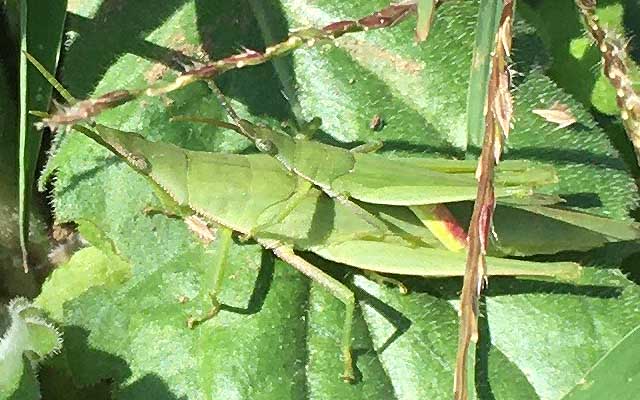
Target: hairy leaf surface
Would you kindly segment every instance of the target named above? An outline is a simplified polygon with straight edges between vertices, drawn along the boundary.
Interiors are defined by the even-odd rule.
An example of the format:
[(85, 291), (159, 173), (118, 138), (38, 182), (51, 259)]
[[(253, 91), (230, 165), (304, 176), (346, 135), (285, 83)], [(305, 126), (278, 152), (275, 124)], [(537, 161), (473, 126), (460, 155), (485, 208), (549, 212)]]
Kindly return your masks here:
[[(353, 286), (361, 308), (356, 321), (354, 348), (359, 380), (355, 385), (342, 384), (338, 344), (344, 309), (341, 303), (256, 245), (234, 244), (221, 299), (225, 306), (217, 317), (190, 331), (185, 322), (193, 313), (206, 311), (209, 299), (200, 292), (201, 279), (213, 258), (214, 243), (204, 247), (181, 221), (142, 213), (144, 207), (157, 201), (146, 181), (107, 152), (74, 132), (65, 135), (60, 151), (51, 163), (58, 168), (54, 201), (57, 219), (77, 221), (94, 247), (131, 265), (129, 280), (94, 285), (81, 293), (50, 285), (43, 295), (60, 299), (49, 303), (54, 311), (62, 304), (67, 359), (76, 385), (89, 385), (112, 378), (115, 399), (165, 398), (169, 399), (430, 398), (450, 398), (457, 337), (457, 302), (460, 279), (407, 279), (411, 294), (402, 297), (395, 288), (382, 287), (312, 255), (308, 258)], [(460, 157), (465, 130), (466, 95), (477, 6), (474, 2), (448, 2), (440, 8), (428, 41), (416, 47), (412, 21), (389, 29), (345, 36), (336, 43), (302, 50), (275, 63), (228, 72), (217, 81), (244, 116), (270, 122), (321, 117), (324, 125), (316, 139), (348, 147), (377, 138), (386, 142), (383, 154)], [(640, 322), (638, 287), (619, 271), (623, 258), (638, 249), (630, 244), (561, 256), (588, 265), (578, 284), (517, 279), (492, 279), (487, 293), (480, 350), (479, 390), (485, 399), (560, 399), (572, 390), (600, 359)], [(286, 37), (289, 29), (322, 25), (346, 18), (359, 18), (387, 5), (385, 1), (186, 1), (169, 0), (146, 9), (133, 2), (86, 1), (74, 5), (67, 29), (77, 33), (64, 58), (63, 82), (77, 98), (174, 79), (186, 56), (200, 60), (224, 58), (245, 48), (260, 49)], [(625, 220), (636, 203), (635, 186), (619, 157), (588, 113), (538, 69), (536, 35), (529, 26), (518, 27), (513, 60), (524, 75), (516, 80), (516, 119), (506, 158), (549, 162), (558, 168), (562, 182), (552, 190), (566, 199), (569, 206)], [(223, 118), (224, 114), (205, 84), (196, 84), (165, 96), (138, 100), (101, 115), (101, 123), (195, 150), (252, 151), (251, 145), (234, 133), (203, 125), (168, 122), (171, 116), (187, 114)], [(570, 106), (579, 123), (560, 131), (530, 110), (550, 107), (556, 100)], [(385, 126), (378, 133), (370, 129), (370, 120), (380, 114)], [(529, 220), (511, 221), (525, 237)], [(111, 263), (86, 272), (103, 276)], [(58, 279), (73, 272), (61, 269)]]

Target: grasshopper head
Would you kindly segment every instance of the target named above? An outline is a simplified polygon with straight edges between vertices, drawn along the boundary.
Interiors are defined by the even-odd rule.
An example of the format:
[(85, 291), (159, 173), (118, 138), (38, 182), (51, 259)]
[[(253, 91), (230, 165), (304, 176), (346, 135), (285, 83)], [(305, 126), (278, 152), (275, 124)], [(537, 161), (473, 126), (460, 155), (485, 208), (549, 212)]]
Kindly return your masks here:
[(82, 132), (124, 160), (135, 170), (141, 174), (148, 177), (157, 184), (174, 200), (180, 205), (187, 205), (189, 196), (188, 181), (188, 161), (184, 150), (172, 144), (157, 142), (150, 142), (137, 133), (125, 132), (97, 124), (94, 129), (81, 128)]
[(142, 136), (136, 133), (124, 132), (104, 126), (97, 125), (94, 130), (84, 128), (82, 132), (110, 150), (123, 159), (135, 169), (144, 174), (148, 174), (151, 169), (151, 165), (145, 154), (145, 144), (148, 143)]

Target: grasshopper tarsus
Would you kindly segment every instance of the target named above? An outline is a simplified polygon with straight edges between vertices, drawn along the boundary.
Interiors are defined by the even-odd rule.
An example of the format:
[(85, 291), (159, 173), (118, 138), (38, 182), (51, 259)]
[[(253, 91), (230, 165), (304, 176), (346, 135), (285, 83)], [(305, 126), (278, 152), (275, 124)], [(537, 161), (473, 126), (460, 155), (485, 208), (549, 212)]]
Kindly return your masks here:
[(183, 217), (175, 213), (170, 212), (164, 209), (152, 205), (148, 205), (143, 208), (142, 212), (147, 216), (163, 215), (169, 218), (180, 219)]
[(201, 317), (196, 317), (192, 316), (188, 318), (187, 322), (187, 326), (189, 329), (193, 329), (199, 325), (215, 317), (219, 312), (221, 308), (221, 304), (214, 295), (210, 295), (212, 301), (212, 305), (210, 309), (205, 316)]
[(364, 271), (365, 276), (375, 282), (379, 285), (383, 286), (384, 285), (389, 285), (397, 288), (401, 295), (405, 295), (409, 293), (407, 286), (399, 280), (390, 277), (384, 276), (375, 272), (371, 271)]
[(375, 141), (365, 143), (361, 145), (359, 145), (349, 150), (352, 153), (357, 153), (364, 154), (377, 152), (379, 150), (384, 146), (383, 142), (379, 140), (375, 140)]
[(239, 243), (244, 243), (248, 242), (254, 238), (254, 232), (248, 232), (250, 233), (246, 233), (240, 234), (238, 236), (238, 240), (241, 242)]
[(351, 375), (345, 372), (341, 377), (343, 381), (344, 382), (348, 384), (353, 384), (357, 381), (351, 372)]
[(347, 352), (346, 350), (343, 355), (344, 359), (344, 371), (340, 378), (346, 383), (351, 384), (356, 383), (356, 378), (354, 372), (353, 364), (353, 360), (350, 348)]

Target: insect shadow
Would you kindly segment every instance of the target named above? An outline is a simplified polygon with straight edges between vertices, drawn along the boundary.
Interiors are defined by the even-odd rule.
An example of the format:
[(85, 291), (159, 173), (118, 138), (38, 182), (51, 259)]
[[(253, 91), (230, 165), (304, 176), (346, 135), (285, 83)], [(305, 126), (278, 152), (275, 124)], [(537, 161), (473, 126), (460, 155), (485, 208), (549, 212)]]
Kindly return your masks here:
[[(267, 296), (273, 280), (275, 261), (274, 257), (267, 251), (263, 251), (261, 255), (260, 267), (250, 296), (246, 307), (237, 307), (222, 303), (220, 306), (220, 311), (225, 311), (245, 315), (250, 315), (258, 313), (262, 310)], [(236, 244), (240, 245), (238, 238), (235, 239)]]
[(603, 204), (600, 198), (596, 193), (588, 192), (578, 192), (569, 194), (561, 195), (562, 199), (565, 201), (563, 205), (567, 207), (577, 207), (585, 209), (588, 208), (595, 208), (602, 207)]
[(359, 364), (358, 359), (374, 352), (377, 358), (381, 354), (408, 331), (413, 322), (403, 314), (388, 304), (370, 294), (361, 288), (353, 284), (348, 286), (353, 290), (357, 301), (360, 306), (355, 313), (362, 315), (362, 305), (365, 304), (372, 308), (388, 322), (393, 326), (394, 330), (381, 345), (375, 348), (369, 337), (367, 345), (354, 346), (352, 349), (352, 355), (354, 362), (354, 368), (355, 382), (360, 382), (363, 378), (363, 374), (358, 367)]
[[(543, 294), (566, 295), (582, 296), (605, 299), (618, 298), (623, 294), (623, 288), (611, 285), (579, 285), (568, 283), (523, 278), (503, 277), (489, 277), (490, 283), (485, 291), (486, 297), (511, 296), (526, 294)], [(462, 287), (462, 277), (421, 279), (414, 277), (407, 277), (401, 279), (411, 292), (420, 293), (426, 293), (432, 296), (446, 300), (457, 300), (460, 296), (460, 287)]]
[(475, 384), (479, 399), (484, 400), (495, 400), (495, 396), (492, 389), (489, 375), (490, 365), (489, 353), (492, 346), (490, 326), (488, 322), (488, 311), (486, 301), (486, 297), (481, 297), (479, 304), (479, 314), (485, 317), (478, 319), (479, 340), (477, 347), (477, 354), (475, 372)]
[[(399, 338), (408, 331), (412, 324), (412, 321), (403, 314), (386, 303), (375, 297), (366, 291), (356, 286), (351, 287), (360, 303), (369, 305), (388, 321), (395, 329), (395, 330), (376, 351), (379, 354), (383, 352)], [(358, 352), (357, 349), (353, 351), (357, 356)]]
[(563, 164), (580, 164), (621, 171), (627, 171), (622, 159), (614, 158), (606, 154), (599, 154), (586, 150), (543, 147), (537, 146), (528, 146), (515, 149), (510, 149), (504, 159), (526, 159), (544, 162), (549, 162), (560, 165)]
[[(262, 52), (268, 46), (286, 39), (289, 35), (289, 26), (284, 12), (278, 2), (261, 2), (213, 0), (196, 0), (195, 4), (197, 29), (201, 39), (202, 47), (209, 59), (216, 60), (241, 52), (244, 48)], [(230, 74), (223, 74), (217, 81), (225, 94), (237, 99), (248, 107), (248, 111), (254, 115), (267, 115), (282, 120), (294, 117), (290, 104), (297, 104), (295, 90), (288, 90), (296, 80), (291, 56), (287, 55), (265, 64), (246, 69), (238, 69)], [(230, 20), (233, 28), (229, 30)]]
[(82, 181), (86, 182), (90, 179), (93, 178), (102, 171), (112, 166), (123, 162), (114, 156), (108, 156), (100, 159), (96, 159), (92, 167), (85, 170), (79, 173), (73, 175), (68, 184), (64, 186), (59, 186), (60, 194), (65, 194), (66, 192), (70, 192), (74, 190), (79, 186)]

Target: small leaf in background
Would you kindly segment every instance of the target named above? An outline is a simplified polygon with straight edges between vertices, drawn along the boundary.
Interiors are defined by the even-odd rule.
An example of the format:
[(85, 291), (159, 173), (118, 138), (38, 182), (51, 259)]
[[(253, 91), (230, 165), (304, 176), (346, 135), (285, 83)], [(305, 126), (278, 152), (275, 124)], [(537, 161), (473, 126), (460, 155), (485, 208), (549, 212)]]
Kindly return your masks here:
[(115, 284), (120, 284), (126, 281), (130, 275), (130, 266), (115, 255), (108, 255), (93, 247), (89, 247), (79, 251), (66, 263), (58, 267), (49, 277), (43, 286), (42, 292), (37, 298), (35, 304), (49, 313), (50, 317), (58, 321), (63, 321), (63, 303), (68, 299), (78, 296), (93, 286)]
[[(574, 1), (522, 1), (518, 6), (523, 17), (534, 26), (552, 57), (552, 62), (548, 72), (555, 82), (585, 105), (595, 107), (599, 112), (609, 115), (617, 115), (619, 111), (616, 104), (616, 92), (602, 72), (600, 51), (584, 31), (580, 15)], [(601, 24), (614, 31), (626, 32), (628, 37), (638, 36), (637, 12), (637, 2), (625, 0), (596, 1), (596, 13)], [(637, 82), (640, 77), (640, 68), (631, 61), (628, 66), (631, 71), (632, 79)]]
[(3, 323), (0, 342), (0, 398), (31, 399), (40, 399), (38, 384), (35, 373), (38, 364), (46, 357), (60, 350), (62, 343), (62, 339), (57, 329), (43, 318), (41, 310), (33, 306), (30, 301), (24, 298), (14, 298), (0, 314), (0, 319)]

